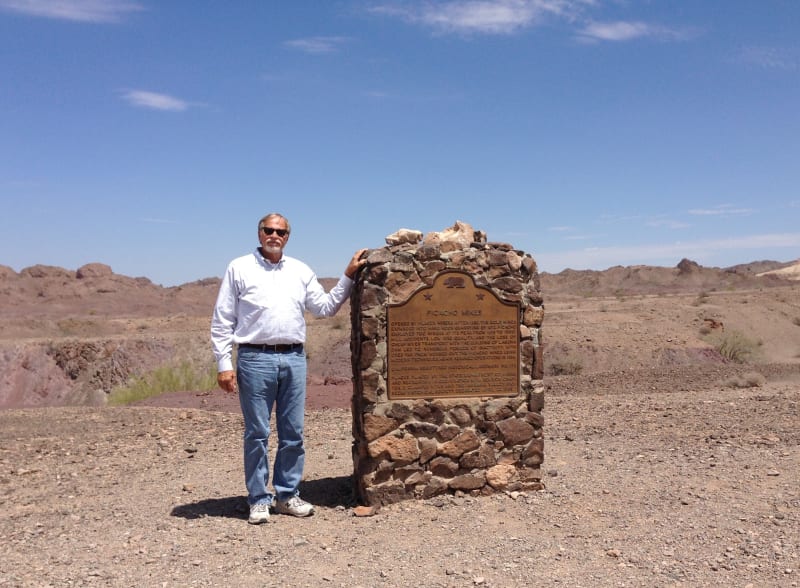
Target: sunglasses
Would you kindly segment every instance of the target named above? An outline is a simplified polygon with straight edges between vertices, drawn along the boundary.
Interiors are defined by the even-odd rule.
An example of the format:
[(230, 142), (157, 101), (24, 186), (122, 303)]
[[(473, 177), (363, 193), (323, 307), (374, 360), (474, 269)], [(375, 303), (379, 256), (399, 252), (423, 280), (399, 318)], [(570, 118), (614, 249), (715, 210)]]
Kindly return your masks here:
[(261, 227), (261, 230), (267, 235), (271, 235), (276, 232), (279, 237), (283, 237), (287, 235), (289, 231), (286, 229), (277, 229), (269, 227)]

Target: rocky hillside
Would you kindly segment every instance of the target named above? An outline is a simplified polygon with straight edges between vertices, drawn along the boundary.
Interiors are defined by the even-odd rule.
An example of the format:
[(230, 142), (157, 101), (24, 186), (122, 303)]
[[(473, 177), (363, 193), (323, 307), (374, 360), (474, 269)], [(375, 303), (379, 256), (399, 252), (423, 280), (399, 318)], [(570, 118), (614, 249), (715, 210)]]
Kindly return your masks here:
[[(187, 361), (199, 367), (213, 365), (208, 342), (209, 319), (220, 279), (209, 278), (165, 289), (146, 278), (116, 275), (109, 266), (93, 262), (74, 270), (38, 264), (18, 272), (0, 265), (0, 407), (103, 403), (112, 388), (169, 362)], [(614, 267), (604, 271), (569, 271), (540, 275), (546, 310), (545, 327), (546, 364), (589, 373), (709, 360), (709, 343), (699, 334), (706, 321), (747, 332), (763, 344), (765, 359), (783, 362), (794, 358), (794, 335), (800, 332), (800, 304), (792, 274), (762, 274), (800, 265), (761, 261), (725, 269), (706, 268), (684, 259), (674, 268), (642, 266)], [(309, 321), (309, 377), (319, 383), (345, 383), (349, 378), (349, 326), (346, 308), (335, 318)], [(731, 297), (730, 292), (775, 291), (775, 295)], [(336, 279), (324, 279), (322, 284), (330, 288)], [(630, 300), (650, 296), (659, 298)]]
[(703, 267), (691, 260), (683, 259), (673, 268), (649, 266), (615, 266), (602, 271), (568, 269), (556, 274), (541, 273), (542, 292), (549, 298), (570, 295), (586, 297), (677, 293), (772, 287), (786, 285), (787, 280), (798, 279), (794, 274), (787, 273), (781, 274), (774, 271), (800, 267), (800, 260), (786, 263), (771, 261), (761, 261), (724, 268)]

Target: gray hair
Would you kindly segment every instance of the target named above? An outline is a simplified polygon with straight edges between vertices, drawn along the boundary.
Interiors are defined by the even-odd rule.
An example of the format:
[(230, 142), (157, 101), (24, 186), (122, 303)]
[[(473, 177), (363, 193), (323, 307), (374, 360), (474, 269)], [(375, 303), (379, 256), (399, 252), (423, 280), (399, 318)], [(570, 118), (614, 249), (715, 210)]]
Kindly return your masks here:
[(291, 227), (289, 222), (287, 218), (282, 215), (278, 213), (273, 212), (266, 215), (259, 220), (258, 225), (258, 229), (260, 230), (264, 223), (271, 219), (275, 218), (283, 220), (284, 223), (288, 232), (291, 233)]

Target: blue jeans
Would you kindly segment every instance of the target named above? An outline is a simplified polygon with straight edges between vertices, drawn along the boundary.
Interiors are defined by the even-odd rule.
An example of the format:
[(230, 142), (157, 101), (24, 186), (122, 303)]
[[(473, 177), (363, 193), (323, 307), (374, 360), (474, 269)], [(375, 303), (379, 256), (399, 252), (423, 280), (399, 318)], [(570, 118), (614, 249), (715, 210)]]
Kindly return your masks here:
[(306, 382), (306, 357), (303, 350), (288, 352), (274, 352), (240, 348), (237, 355), (237, 380), (241, 410), (244, 418), (244, 472), (249, 504), (272, 503), (274, 495), (268, 491), (269, 471), (268, 439), (270, 432), (270, 415), (275, 405), (278, 443), (273, 476), (273, 486), (278, 500), (286, 500), (298, 494), (298, 487), (303, 475), (305, 453), (303, 441)]

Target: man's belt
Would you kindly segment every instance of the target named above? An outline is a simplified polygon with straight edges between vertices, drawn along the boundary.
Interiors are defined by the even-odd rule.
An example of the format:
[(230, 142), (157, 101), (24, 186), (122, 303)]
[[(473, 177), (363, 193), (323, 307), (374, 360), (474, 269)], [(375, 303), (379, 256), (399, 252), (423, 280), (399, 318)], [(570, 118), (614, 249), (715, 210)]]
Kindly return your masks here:
[(276, 352), (280, 353), (302, 351), (303, 347), (303, 343), (283, 344), (265, 344), (245, 343), (241, 343), (237, 346), (240, 348), (255, 349), (264, 352)]

